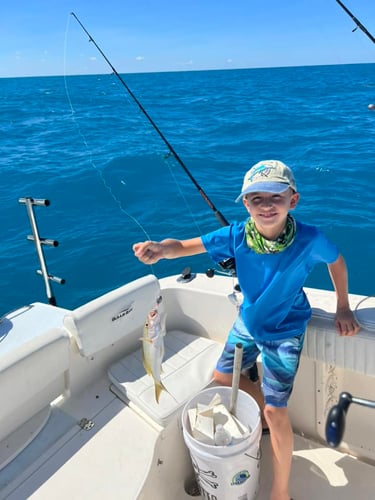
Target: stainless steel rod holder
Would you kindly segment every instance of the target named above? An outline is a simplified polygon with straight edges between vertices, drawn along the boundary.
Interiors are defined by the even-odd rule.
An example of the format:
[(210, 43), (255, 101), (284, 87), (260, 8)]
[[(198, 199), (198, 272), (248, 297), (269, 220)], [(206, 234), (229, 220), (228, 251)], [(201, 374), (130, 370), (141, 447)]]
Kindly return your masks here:
[[(50, 239), (44, 238), (40, 238), (39, 240), (42, 245), (44, 245), (56, 247), (59, 245), (58, 241)], [(27, 240), (31, 241), (35, 241), (35, 239), (33, 235), (28, 235), (27, 238)]]
[(39, 206), (48, 206), (50, 205), (50, 201), (47, 199), (37, 199), (29, 197), (24, 197), (26, 198), (19, 198), (19, 203), (22, 204), (26, 204), (28, 203), (32, 205)]
[[(51, 275), (49, 274), (48, 276), (49, 280), (55, 282), (59, 284), (65, 284), (65, 279), (57, 277), (58, 276)], [(42, 271), (39, 269), (35, 271), (38, 275), (42, 275)]]
[(56, 305), (56, 301), (50, 285), (50, 280), (64, 285), (65, 280), (61, 278), (51, 275), (48, 272), (42, 247), (42, 245), (52, 246), (57, 247), (59, 243), (55, 240), (40, 237), (39, 234), (34, 212), (33, 207), (36, 206), (49, 206), (50, 204), (49, 200), (45, 199), (36, 199), (29, 197), (19, 198), (19, 203), (26, 205), (26, 207), (31, 226), (32, 234), (27, 236), (27, 239), (34, 242), (40, 264), (40, 269), (36, 272), (43, 277), (47, 296), (49, 304)]

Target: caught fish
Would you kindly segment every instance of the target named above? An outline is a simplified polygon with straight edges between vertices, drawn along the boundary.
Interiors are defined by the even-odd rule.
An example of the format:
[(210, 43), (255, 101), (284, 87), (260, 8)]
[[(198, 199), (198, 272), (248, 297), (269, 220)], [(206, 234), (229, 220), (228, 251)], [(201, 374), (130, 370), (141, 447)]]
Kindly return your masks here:
[(165, 326), (165, 320), (163, 323), (160, 316), (157, 307), (149, 312), (144, 327), (143, 338), (142, 336), (143, 350), (142, 355), (144, 367), (148, 375), (152, 376), (154, 381), (156, 402), (159, 403), (160, 395), (163, 389), (168, 392), (161, 381), (162, 366), (162, 362), (164, 355), (164, 337), (166, 333)]

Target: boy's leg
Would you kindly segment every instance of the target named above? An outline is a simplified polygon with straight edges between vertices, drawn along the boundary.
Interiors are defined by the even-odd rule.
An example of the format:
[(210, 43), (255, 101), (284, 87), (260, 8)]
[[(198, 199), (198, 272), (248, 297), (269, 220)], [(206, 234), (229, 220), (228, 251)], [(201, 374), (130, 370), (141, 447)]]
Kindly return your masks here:
[(264, 415), (270, 431), (270, 436), (272, 451), (273, 473), (273, 483), (270, 496), (270, 500), (290, 500), (289, 489), (289, 480), (291, 468), (293, 448), (293, 434), (288, 414), (287, 407), (279, 408), (265, 405)]
[[(214, 375), (215, 382), (221, 385), (232, 386), (233, 371), (235, 352), (235, 347), (237, 343), (241, 343), (243, 347), (242, 368), (248, 368), (253, 366), (259, 354), (259, 350), (254, 340), (249, 333), (244, 324), (239, 314), (229, 334), (221, 356), (218, 362)], [(263, 420), (264, 399), (259, 380), (255, 382), (251, 381), (247, 376), (241, 375), (240, 380), (240, 389), (250, 394), (257, 402), (261, 410)], [(265, 421), (262, 427), (266, 426)]]
[(293, 434), (288, 414), (287, 405), (294, 383), (294, 379), (298, 369), (300, 356), (302, 350), (304, 334), (285, 340), (264, 342), (260, 347), (262, 355), (263, 373), (263, 382), (262, 386), (265, 400), (264, 416), (269, 428), (271, 444), (273, 455), (273, 483), (270, 500), (289, 500), (289, 479), (291, 468), (293, 448)]
[[(263, 427), (267, 426), (263, 416), (264, 404), (264, 399), (260, 384), (257, 382), (253, 382), (245, 376), (241, 374), (240, 379), (239, 388), (245, 392), (249, 394), (255, 399), (259, 406), (261, 411), (262, 417)], [(219, 371), (215, 370), (214, 375), (215, 382), (216, 382), (220, 385), (229, 386), (233, 385), (232, 384), (233, 373), (223, 373)]]
[[(240, 388), (251, 395), (257, 402), (262, 412), (262, 419), (263, 427), (267, 426), (270, 430), (270, 437), (273, 456), (272, 455), (273, 467), (273, 485), (270, 497), (270, 500), (289, 500), (289, 480), (293, 448), (293, 435), (286, 407), (279, 408), (268, 405), (264, 406), (264, 398), (259, 384), (252, 382), (245, 376), (241, 375), (240, 380)], [(214, 377), (216, 382), (222, 385), (230, 386), (232, 383), (232, 374), (215, 371)]]

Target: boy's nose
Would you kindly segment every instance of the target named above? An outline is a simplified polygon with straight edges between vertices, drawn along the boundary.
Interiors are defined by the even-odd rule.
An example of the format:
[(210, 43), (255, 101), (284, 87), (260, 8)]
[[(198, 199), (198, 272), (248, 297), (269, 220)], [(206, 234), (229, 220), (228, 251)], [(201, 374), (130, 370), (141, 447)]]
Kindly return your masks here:
[(273, 202), (272, 197), (266, 197), (268, 198), (263, 198), (261, 204), (261, 205), (265, 207), (269, 207), (273, 205)]

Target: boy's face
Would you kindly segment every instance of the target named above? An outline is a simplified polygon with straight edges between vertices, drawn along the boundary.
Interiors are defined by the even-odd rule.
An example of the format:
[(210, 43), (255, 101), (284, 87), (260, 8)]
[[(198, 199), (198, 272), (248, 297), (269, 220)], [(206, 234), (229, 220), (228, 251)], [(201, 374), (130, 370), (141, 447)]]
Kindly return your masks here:
[(244, 205), (254, 221), (257, 230), (264, 236), (269, 239), (274, 239), (281, 233), (285, 226), (287, 216), (289, 211), (295, 208), (299, 199), (299, 194), (289, 188), (285, 191), (278, 194), (263, 192), (250, 193), (243, 198)]

